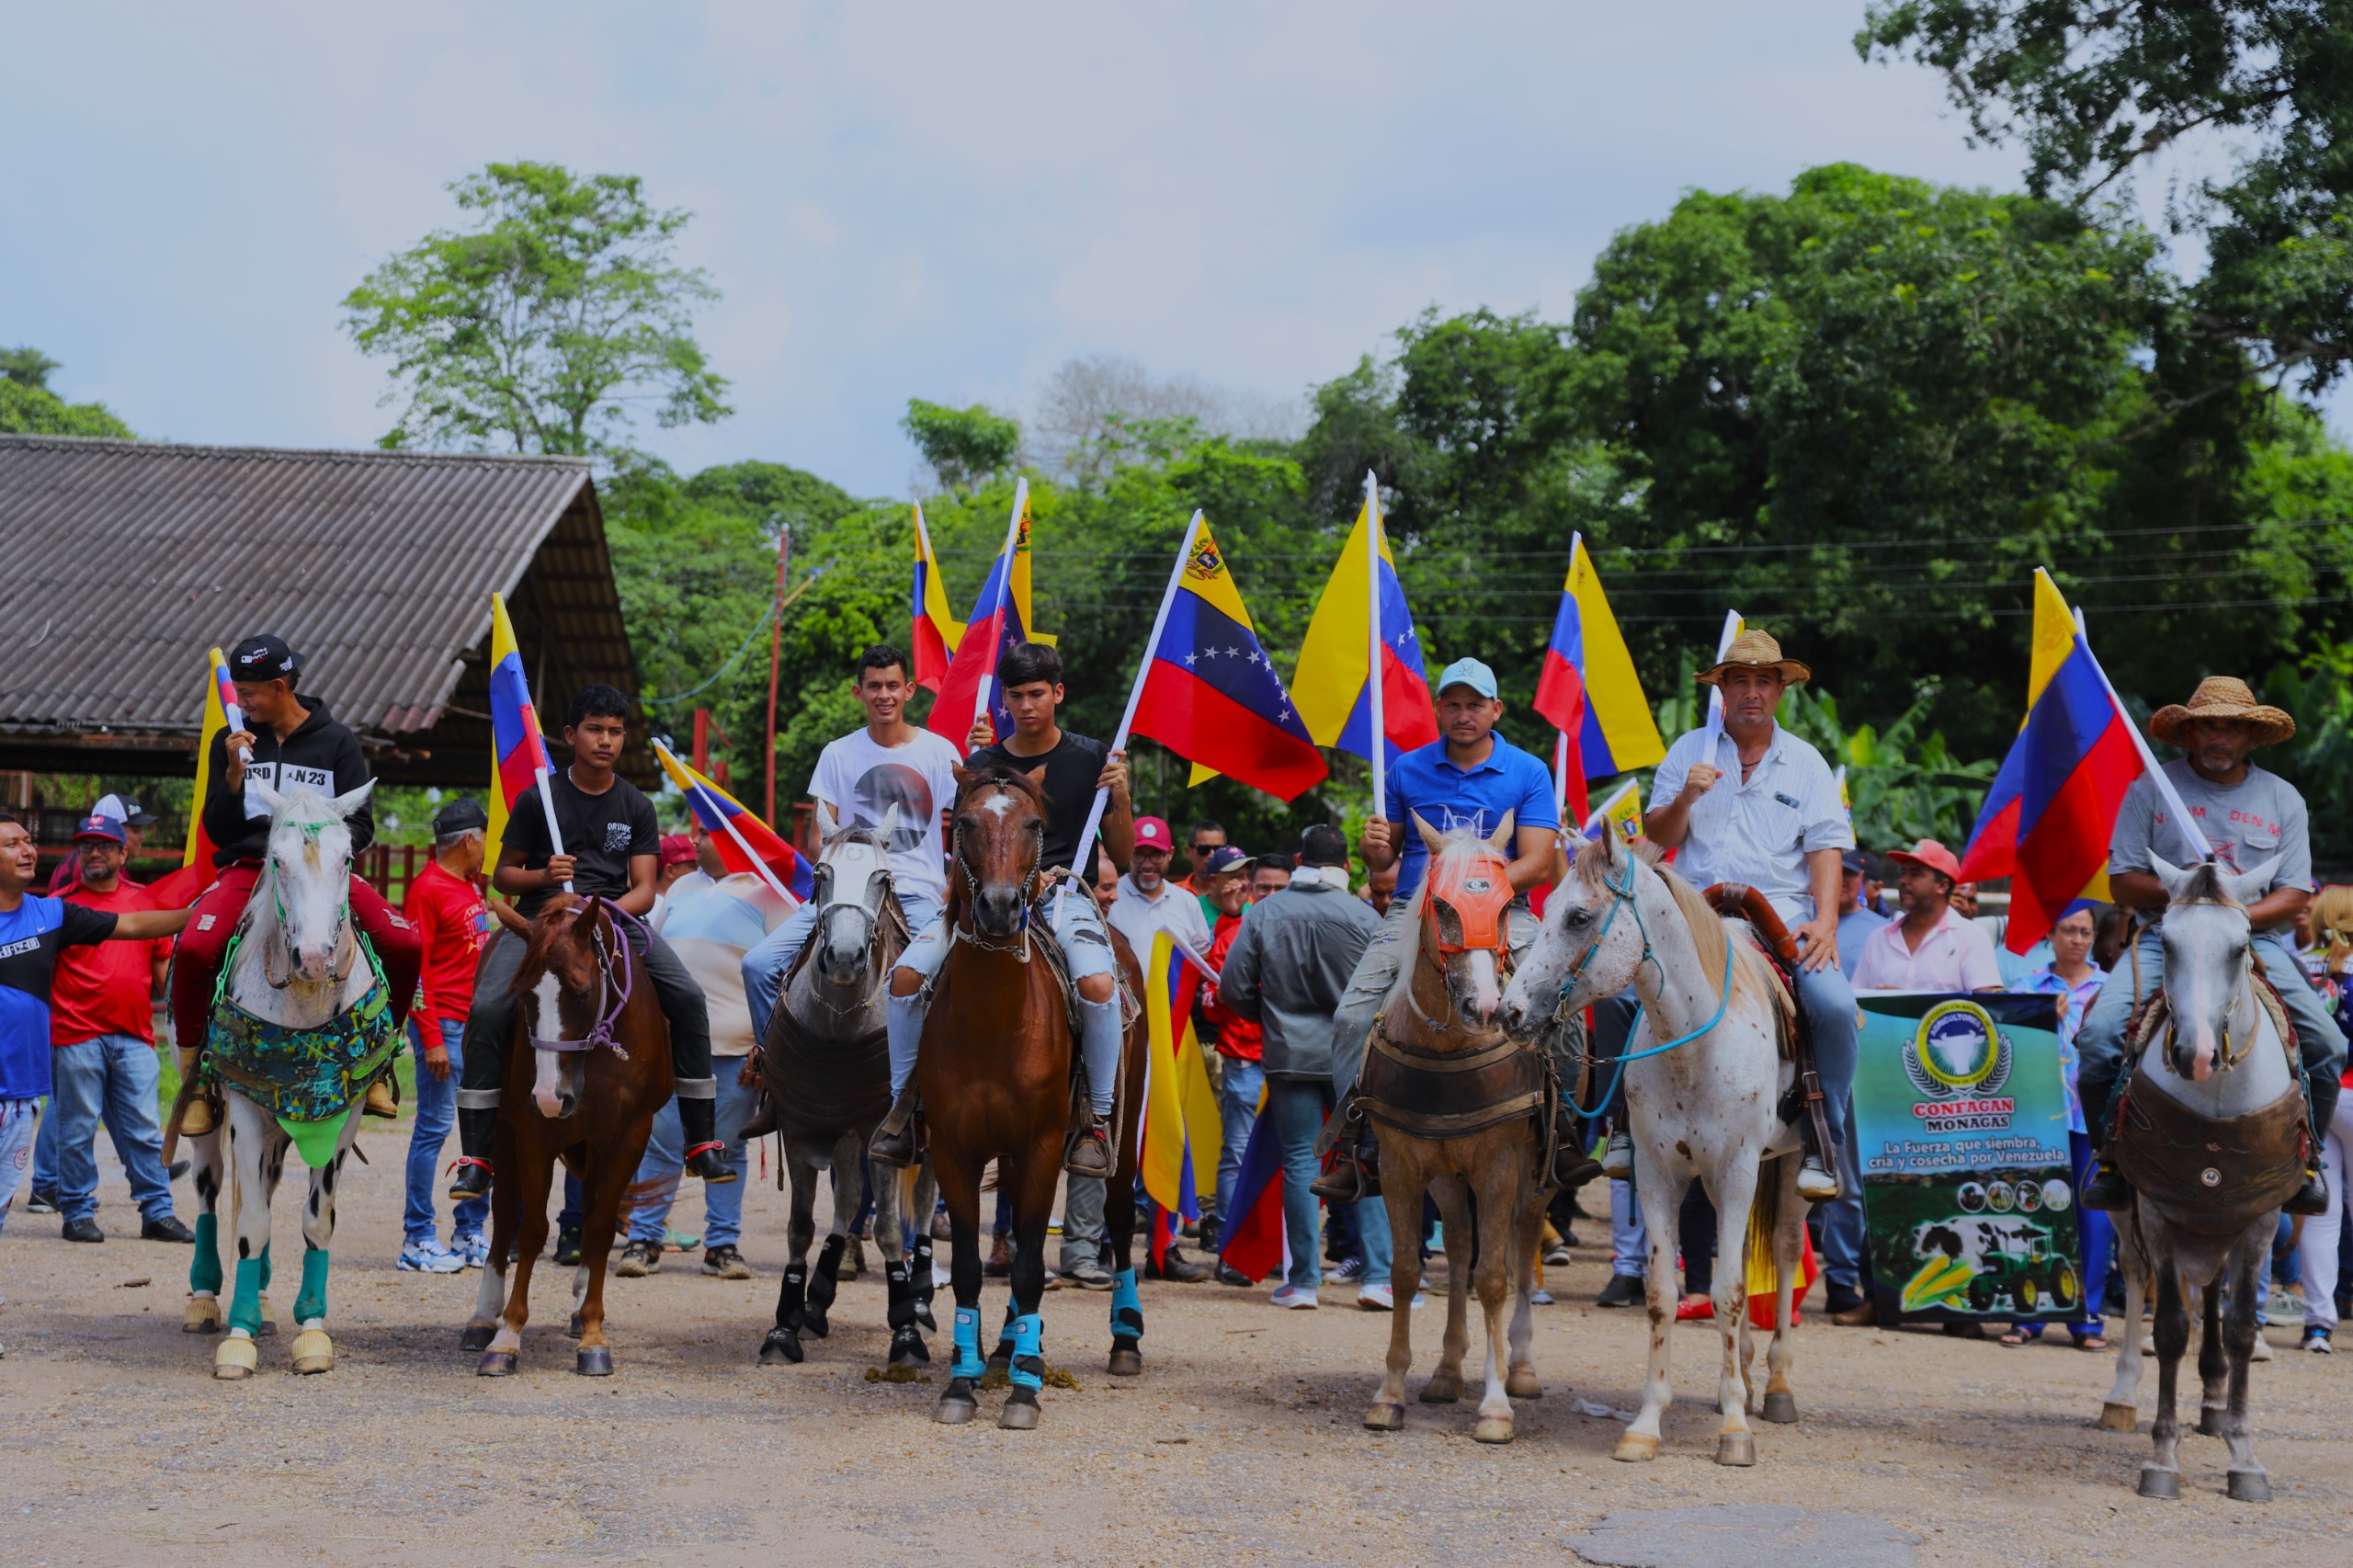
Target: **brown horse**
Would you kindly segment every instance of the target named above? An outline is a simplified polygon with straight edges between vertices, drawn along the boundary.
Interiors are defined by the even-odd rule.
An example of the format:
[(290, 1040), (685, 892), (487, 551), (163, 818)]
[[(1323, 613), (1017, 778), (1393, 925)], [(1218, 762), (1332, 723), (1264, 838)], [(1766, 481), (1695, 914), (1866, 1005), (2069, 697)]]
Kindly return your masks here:
[[(672, 1067), (667, 1028), (642, 962), (618, 927), (628, 916), (599, 899), (558, 894), (531, 923), (525, 957), (515, 980), (518, 1049), (510, 1049), (496, 1133), (490, 1248), (473, 1317), (461, 1336), (461, 1348), (483, 1351), (478, 1375), (505, 1377), (517, 1371), (532, 1270), (548, 1236), (548, 1201), (557, 1159), (582, 1181), (585, 1202), (582, 1262), (574, 1273), (572, 1330), (580, 1339), (575, 1372), (609, 1377), (613, 1365), (604, 1333), (603, 1287), (615, 1226), (647, 1142), (653, 1117), (672, 1092)], [(510, 1290), (504, 1290), (508, 1258), (517, 1259)]]
[[(982, 1267), (979, 1203), (983, 1168), (993, 1159), (1013, 1208), (1012, 1303), (993, 1362), (1006, 1366), (1012, 1385), (999, 1425), (1019, 1430), (1037, 1426), (1042, 1370), (1040, 1318), (1047, 1230), (1078, 1102), (1074, 1097), (1074, 1039), (1061, 968), (1048, 960), (1043, 915), (1032, 906), (1040, 890), (1045, 806), (1038, 782), (1041, 770), (958, 775), (959, 793), (953, 814), (953, 868), (945, 915), (951, 937), (926, 1023), (916, 1070), (933, 1168), (951, 1221), (955, 1359), (935, 1418), (954, 1425), (976, 1415)], [(1122, 1091), (1114, 1110), (1117, 1168), (1107, 1185), (1106, 1219), (1121, 1288), (1114, 1294), (1112, 1373), (1138, 1374), (1142, 1325), (1130, 1267), (1145, 1032), (1140, 1018), (1126, 1031)], [(1113, 946), (1133, 995), (1142, 995), (1142, 973), (1130, 948), (1113, 932)], [(1048, 896), (1092, 896), (1082, 882)]]
[(1515, 1040), (1499, 1025), (1511, 889), (1503, 848), (1512, 841), (1509, 814), (1490, 841), (1461, 829), (1441, 836), (1415, 818), (1431, 853), (1420, 899), (1417, 953), (1375, 1024), (1358, 1092), (1379, 1140), (1383, 1192), (1393, 1234), (1404, 1240), (1394, 1262), (1394, 1312), (1385, 1379), (1363, 1420), (1370, 1429), (1395, 1430), (1403, 1426), (1404, 1379), (1412, 1362), (1410, 1300), (1420, 1286), (1419, 1234), (1426, 1192), (1441, 1209), (1449, 1266), (1449, 1312), (1439, 1363), (1420, 1396), (1425, 1403), (1452, 1403), (1461, 1395), (1468, 1290), (1475, 1285), (1487, 1325), (1486, 1390), (1473, 1434), (1480, 1442), (1508, 1443), (1515, 1430), (1510, 1398), (1541, 1394), (1530, 1355), (1533, 1268), (1546, 1197), (1540, 1179), (1546, 1164), (1539, 1129), (1551, 1123), (1537, 1048)]

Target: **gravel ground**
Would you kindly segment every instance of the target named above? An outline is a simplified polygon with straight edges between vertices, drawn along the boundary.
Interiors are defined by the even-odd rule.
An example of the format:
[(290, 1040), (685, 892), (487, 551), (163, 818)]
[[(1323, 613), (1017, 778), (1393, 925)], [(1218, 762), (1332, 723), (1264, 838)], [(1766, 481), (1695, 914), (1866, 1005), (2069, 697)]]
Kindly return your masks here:
[[(316, 1379), (288, 1371), (288, 1331), (263, 1342), (263, 1375), (243, 1385), (210, 1379), (211, 1340), (179, 1331), (188, 1251), (141, 1240), (119, 1173), (108, 1169), (100, 1217), (114, 1237), (97, 1247), (63, 1243), (55, 1217), (12, 1212), (0, 1244), (0, 1537), (6, 1563), (173, 1563), (224, 1551), (254, 1562), (1450, 1562), (2073, 1563), (2128, 1555), (2139, 1563), (2213, 1562), (2231, 1553), (2315, 1562), (2353, 1561), (2353, 1445), (2345, 1431), (2353, 1364), (2295, 1353), (2289, 1326), (2270, 1331), (2279, 1359), (2255, 1371), (2258, 1448), (2279, 1494), (2266, 1507), (2227, 1502), (2219, 1439), (2185, 1440), (2186, 1498), (2161, 1505), (2133, 1495), (2155, 1375), (2145, 1373), (2141, 1436), (2094, 1431), (2111, 1361), (2050, 1344), (2018, 1350), (1916, 1332), (1805, 1328), (1794, 1369), (1803, 1424), (1759, 1429), (1755, 1469), (1713, 1465), (1712, 1332), (1688, 1324), (1677, 1333), (1678, 1395), (1657, 1462), (1612, 1463), (1618, 1420), (1579, 1413), (1579, 1401), (1631, 1409), (1643, 1371), (1641, 1315), (1590, 1307), (1607, 1266), (1589, 1244), (1548, 1281), (1563, 1303), (1538, 1310), (1536, 1351), (1546, 1395), (1519, 1405), (1519, 1439), (1504, 1449), (1472, 1443), (1472, 1406), (1411, 1406), (1404, 1432), (1374, 1436), (1358, 1426), (1384, 1352), (1389, 1318), (1352, 1310), (1353, 1290), (1328, 1286), (1321, 1312), (1277, 1312), (1257, 1290), (1144, 1283), (1146, 1374), (1120, 1383), (1103, 1376), (1108, 1296), (1048, 1294), (1046, 1355), (1082, 1386), (1047, 1392), (1040, 1430), (1000, 1432), (989, 1394), (980, 1423), (950, 1429), (928, 1418), (938, 1387), (867, 1382), (888, 1346), (878, 1269), (843, 1287), (830, 1336), (798, 1368), (755, 1365), (783, 1259), (784, 1197), (755, 1181), (744, 1249), (759, 1278), (722, 1283), (676, 1254), (660, 1276), (609, 1286), (616, 1378), (574, 1377), (560, 1297), (543, 1295), (517, 1379), (483, 1381), (456, 1345), (476, 1278), (395, 1272), (403, 1131), (374, 1135), (343, 1197), (330, 1306), (338, 1368)], [(1442, 1322), (1437, 1307), (1418, 1314), (1416, 1389)], [(280, 1234), (290, 1234), (301, 1189), (290, 1180), (278, 1205)], [(990, 1281), (984, 1322), (1002, 1313), (1003, 1283)]]

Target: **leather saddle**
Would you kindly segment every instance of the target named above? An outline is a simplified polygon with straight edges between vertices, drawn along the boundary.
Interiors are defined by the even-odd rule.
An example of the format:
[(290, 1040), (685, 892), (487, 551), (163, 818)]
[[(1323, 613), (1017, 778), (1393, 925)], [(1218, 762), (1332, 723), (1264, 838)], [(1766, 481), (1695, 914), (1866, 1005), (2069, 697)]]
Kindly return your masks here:
[(1542, 1056), (1535, 1048), (1506, 1037), (1469, 1051), (1432, 1051), (1392, 1040), (1376, 1023), (1359, 1077), (1355, 1104), (1371, 1118), (1417, 1137), (1435, 1140), (1458, 1139), (1546, 1108), (1553, 1087)]
[(1745, 921), (1755, 934), (1756, 946), (1774, 981), (1781, 1058), (1796, 1062), (1798, 1074), (1777, 1109), (1783, 1123), (1793, 1123), (1802, 1115), (1806, 1118), (1805, 1135), (1813, 1153), (1827, 1165), (1836, 1146), (1828, 1127), (1826, 1102), (1814, 1062), (1811, 1027), (1796, 1000), (1796, 979), (1801, 954), (1798, 943), (1763, 892), (1749, 885), (1727, 882), (1711, 885), (1700, 896), (1720, 916)]

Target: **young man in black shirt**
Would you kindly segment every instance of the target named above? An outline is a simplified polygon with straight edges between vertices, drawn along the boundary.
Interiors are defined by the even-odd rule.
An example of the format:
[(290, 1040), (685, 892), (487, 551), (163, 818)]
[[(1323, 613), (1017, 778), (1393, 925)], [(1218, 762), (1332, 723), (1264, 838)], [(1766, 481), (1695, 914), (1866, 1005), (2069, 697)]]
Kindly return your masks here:
[[(544, 809), (526, 801), (510, 815), (493, 886), (517, 900), (519, 913), (532, 918), (567, 881), (579, 896), (597, 895), (641, 920), (654, 905), (660, 834), (653, 803), (614, 770), (625, 744), (630, 699), (610, 685), (592, 684), (574, 694), (563, 734), (574, 760), (549, 781), (565, 854), (552, 854)], [(462, 1083), (456, 1098), (462, 1149), (449, 1192), (453, 1201), (482, 1197), (491, 1185), (490, 1155), (517, 1005), (511, 989), (529, 942), (523, 936), (501, 930), (480, 960), (464, 1039)], [(716, 1090), (705, 1001), (699, 987), (669, 947), (642, 923), (616, 922), (642, 960), (668, 1023), (688, 1170), (710, 1184), (735, 1181), (714, 1131)]]
[[(1060, 730), (1055, 712), (1064, 695), (1060, 654), (1050, 646), (1022, 642), (1005, 653), (995, 672), (1002, 697), (1014, 720), (1014, 734), (994, 744), (986, 713), (975, 722), (965, 767), (969, 773), (1042, 771), (1047, 816), (1041, 871), (1093, 867), (1093, 847), (1078, 844), (1098, 787), (1110, 791), (1100, 831), (1114, 860), (1124, 864), (1133, 852), (1133, 831), (1125, 755), (1108, 752), (1102, 743)], [(1108, 1130), (1123, 1035), (1116, 995), (1116, 962), (1104, 919), (1086, 881), (1063, 878), (1042, 895), (1042, 911), (1064, 953), (1080, 994), (1081, 1048), (1094, 1119), (1072, 1151), (1067, 1168), (1074, 1176), (1108, 1178), (1115, 1165)], [(927, 983), (947, 954), (945, 921), (936, 919), (908, 946), (893, 973), (888, 1028), (894, 1105), (871, 1143), (875, 1158), (885, 1165), (905, 1165), (914, 1157), (906, 1130), (914, 1099), (910, 1091), (924, 1022)]]

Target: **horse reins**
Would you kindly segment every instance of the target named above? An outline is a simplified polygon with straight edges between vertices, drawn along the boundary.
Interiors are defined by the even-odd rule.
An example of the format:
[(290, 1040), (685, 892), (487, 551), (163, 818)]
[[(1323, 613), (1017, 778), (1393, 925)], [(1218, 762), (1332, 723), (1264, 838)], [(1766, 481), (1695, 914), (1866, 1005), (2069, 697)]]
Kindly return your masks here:
[[(262, 956), (264, 979), (274, 990), (285, 991), (294, 984), (293, 966), (297, 959), (289, 932), (290, 923), (279, 889), (276, 865), (266, 866), (278, 932), (290, 964), (286, 981), (279, 981), (271, 973), (270, 949), (265, 946)], [(334, 949), (342, 949), (350, 923), (349, 880), (347, 874), (335, 914), (333, 942)], [(346, 956), (332, 978), (338, 986), (349, 977), (357, 957), (357, 943), (351, 953)], [(301, 824), (298, 829), (308, 841), (315, 842), (324, 824)]]
[[(1021, 881), (1019, 928), (1017, 938), (990, 938), (967, 926), (972, 913), (969, 900), (949, 929), (950, 946), (960, 941), (984, 951), (1016, 954), (1022, 964), (1031, 961), (1030, 930), (1031, 910), (1043, 873), (1035, 860)], [(984, 881), (967, 855), (960, 821), (951, 844), (951, 858), (970, 893), (976, 897)], [(1034, 827), (1042, 841), (1043, 820)], [(1000, 784), (995, 787), (1002, 791), (1006, 787)], [(1039, 858), (1042, 861), (1042, 843)]]
[[(1634, 1052), (1621, 1052), (1615, 1061), (1608, 1089), (1591, 1108), (1580, 1106), (1563, 1091), (1571, 1108), (1584, 1118), (1597, 1115), (1612, 1101), (1628, 1062), (1667, 1052), (1711, 1032), (1722, 1021), (1727, 1010), (1737, 955), (1727, 939), (1723, 987), (1717, 1009), (1704, 1025), (1673, 1040)], [(1603, 886), (1613, 894), (1613, 904), (1599, 931), (1573, 968), (1561, 991), (1564, 999), (1598, 951), (1621, 908), (1631, 907), (1643, 942), (1643, 951), (1635, 970), (1647, 961), (1665, 978), (1664, 967), (1658, 964), (1634, 891), (1636, 867), (1630, 858), (1622, 886), (1604, 875)], [(1648, 1004), (1639, 1003), (1626, 1036), (1630, 1040), (1642, 1021)]]
[[(615, 984), (613, 961), (593, 929), (588, 943), (597, 959), (599, 973), (599, 1004), (611, 997), (612, 1006), (601, 1014), (586, 1036), (579, 1040), (546, 1040), (534, 1034), (528, 1037), (533, 1048), (562, 1052), (584, 1051), (601, 1046), (626, 1059), (627, 1051), (614, 1037), (614, 1031), (632, 995), (635, 974), (633, 953), (626, 935), (616, 929), (613, 946), (619, 949), (620, 982)], [(643, 924), (627, 911), (608, 903), (600, 906), (644, 931)]]

